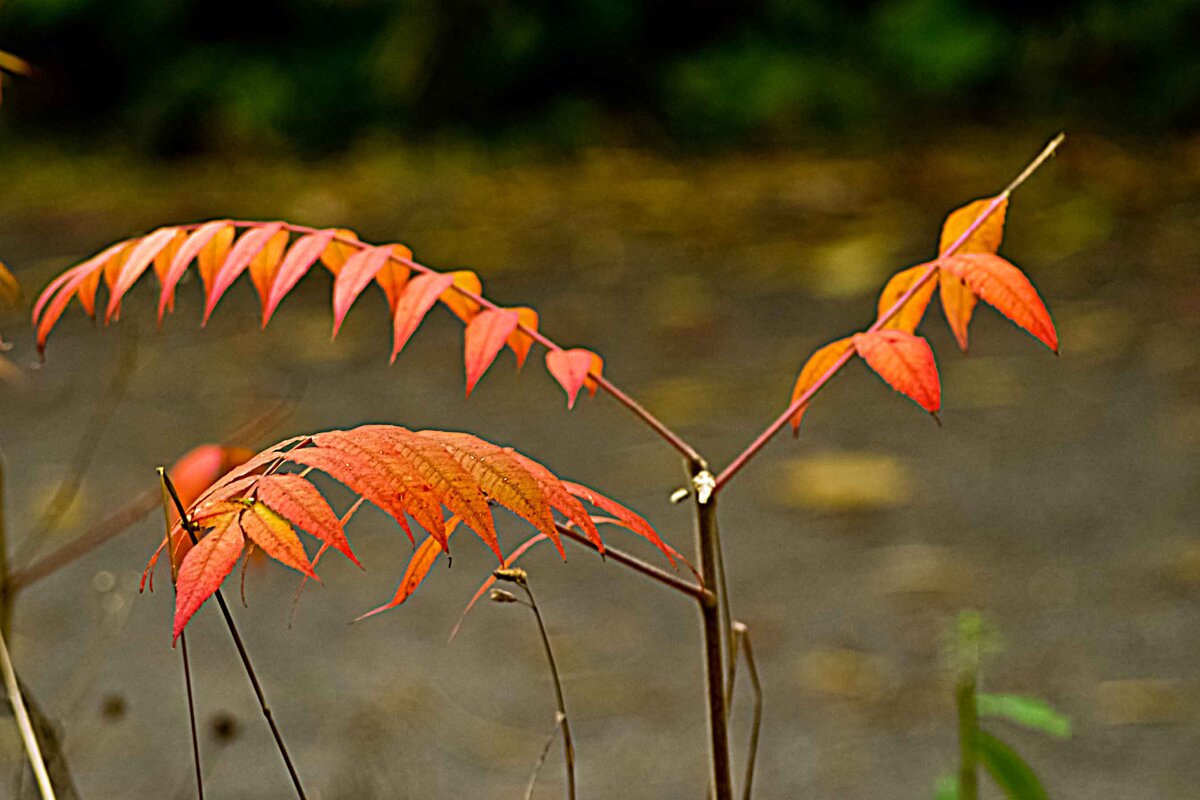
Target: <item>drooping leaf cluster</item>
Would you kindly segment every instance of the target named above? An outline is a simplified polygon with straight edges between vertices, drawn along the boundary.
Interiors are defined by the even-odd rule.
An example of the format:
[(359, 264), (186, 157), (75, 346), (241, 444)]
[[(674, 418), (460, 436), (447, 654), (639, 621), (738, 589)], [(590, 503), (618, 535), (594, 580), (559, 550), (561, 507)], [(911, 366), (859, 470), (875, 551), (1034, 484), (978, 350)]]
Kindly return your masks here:
[[(674, 564), (679, 557), (641, 516), (587, 487), (557, 478), (548, 468), (508, 447), (501, 447), (465, 433), (411, 430), (391, 425), (368, 425), (350, 430), (336, 430), (288, 439), (246, 459), (200, 495), (188, 510), (188, 525), (178, 524), (151, 559), (148, 574), (168, 544), (176, 585), (175, 637), (179, 635), (195, 612), (216, 590), (250, 546), (313, 579), (320, 556), (330, 546), (358, 565), (345, 533), (345, 523), (364, 499), (393, 517), (416, 546), (410, 518), (429, 535), (416, 550), (394, 599), (377, 612), (403, 603), (423, 579), (439, 554), (449, 551), (449, 538), (461, 522), (505, 563), (492, 512), (494, 504), (506, 508), (537, 529), (536, 541), (550, 540), (565, 558), (559, 529), (564, 523), (577, 529), (602, 555), (605, 549), (596, 522), (611, 522), (649, 540)], [(308, 476), (313, 469), (331, 476), (361, 498), (340, 517)], [(322, 542), (318, 557), (310, 558), (296, 531), (300, 529)], [(218, 452), (197, 454), (197, 473)], [(613, 517), (593, 516), (583, 504), (588, 503)]]
[(811, 394), (857, 354), (896, 391), (904, 394), (933, 415), (940, 409), (940, 382), (932, 350), (925, 339), (914, 334), (937, 290), (944, 315), (962, 350), (968, 349), (968, 329), (978, 300), (984, 301), (1058, 353), (1058, 338), (1051, 316), (1031, 283), (1021, 270), (996, 254), (1001, 243), (1008, 200), (1003, 196), (976, 200), (950, 213), (942, 227), (938, 259), (899, 271), (886, 284), (879, 298), (877, 320), (868, 330), (832, 342), (816, 350), (802, 368), (793, 389), (792, 403), (803, 401), (790, 422), (797, 433)]
[[(546, 368), (564, 389), (571, 407), (582, 387), (595, 394), (603, 371), (603, 359), (587, 349), (562, 349), (538, 331), (538, 313), (529, 307), (501, 308), (482, 296), (482, 281), (470, 270), (441, 273), (414, 261), (412, 252), (402, 245), (371, 245), (361, 242), (352, 231), (341, 229), (314, 229), (282, 222), (252, 222), (221, 220), (201, 224), (165, 227), (115, 244), (56, 277), (38, 297), (33, 313), (39, 351), (43, 353), (48, 337), (72, 300), (77, 300), (89, 316), (100, 316), (105, 324), (119, 318), (123, 297), (150, 270), (159, 280), (158, 320), (174, 309), (176, 289), (193, 264), (204, 287), (204, 325), (232, 284), (247, 272), (262, 305), (262, 327), (266, 326), (284, 298), (318, 262), (333, 274), (333, 336), (337, 334), (354, 303), (373, 282), (386, 296), (391, 313), (393, 362), (433, 307), (440, 303), (465, 324), (464, 353), (467, 395), (506, 346), (514, 353), (518, 367), (522, 366), (535, 342), (547, 347)], [(102, 282), (109, 293), (101, 316), (97, 298)]]

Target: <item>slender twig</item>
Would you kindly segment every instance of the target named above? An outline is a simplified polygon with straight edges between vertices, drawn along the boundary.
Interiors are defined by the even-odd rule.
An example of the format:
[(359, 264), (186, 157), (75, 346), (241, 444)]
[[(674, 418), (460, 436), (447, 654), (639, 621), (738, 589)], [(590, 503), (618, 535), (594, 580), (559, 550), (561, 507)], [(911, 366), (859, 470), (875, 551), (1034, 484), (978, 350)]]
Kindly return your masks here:
[[(187, 647), (186, 631), (180, 631), (180, 638), (183, 672), (188, 710), (193, 760), (196, 778), (196, 792), (198, 800), (203, 800), (204, 796), (203, 775), (196, 718), (194, 698), (190, 667), (190, 660)], [(164, 519), (166, 543), (172, 586), (176, 587), (178, 576), (178, 569), (171, 539), (172, 523), (170, 512), (171, 499), (167, 490), (165, 471), (160, 482), (161, 503)]]
[(103, 435), (125, 395), (137, 366), (138, 339), (136, 326), (130, 324), (121, 340), (117, 361), (107, 388), (95, 404), (78, 443), (67, 471), (63, 476), (33, 533), (23, 540), (14, 559), (18, 564), (27, 562), (49, 538), (73, 503)]
[[(753, 693), (753, 711), (743, 784), (742, 799), (747, 800), (751, 798), (758, 746), (761, 732), (763, 703), (762, 689), (749, 634), (749, 628), (743, 623), (739, 621), (733, 623), (734, 649), (734, 657), (740, 651), (746, 664)], [(732, 695), (732, 678), (729, 691)]]
[[(307, 800), (300, 778), (291, 758), (280, 730), (277, 725), (247, 651), (221, 591), (217, 589), (214, 593), (228, 629), (234, 642), (263, 714), (269, 726), (277, 747), (284, 762), (298, 797), (302, 800)], [(174, 503), (180, 516), (181, 523), (191, 538), (194, 545), (198, 543), (196, 526), (191, 522), (186, 509), (164, 467), (158, 467), (160, 478)]]
[[(969, 227), (933, 261), (904, 294), (868, 328), (867, 333), (879, 330), (898, 313), (920, 289), (936, 275), (942, 260), (952, 256), (959, 250), (1009, 196), (1053, 154), (1065, 137), (1060, 132), (1025, 168), (1006, 188), (988, 204)], [(730, 480), (803, 408), (822, 387), (851, 360), (854, 351), (848, 350), (810, 387), (798, 397), (740, 454), (716, 477), (716, 492), (720, 490)]]
[[(33, 563), (18, 569), (12, 574), (10, 588), (14, 594), (55, 573), (119, 535), (161, 505), (161, 489), (147, 489), (134, 497), (124, 506), (98, 522), (77, 537), (43, 556)], [(241, 426), (222, 440), (225, 446), (237, 446), (253, 440), (275, 427), (291, 410), (290, 403), (280, 400), (265, 411)]]
[[(681, 579), (661, 569), (619, 549), (606, 544), (604, 554), (615, 562), (632, 569), (666, 586), (702, 602), (715, 602), (714, 596), (705, 588)], [(598, 552), (596, 545), (576, 530), (560, 524), (555, 524), (559, 533), (575, 542)]]
[[(528, 598), (528, 606), (534, 614), (552, 678), (555, 695), (557, 718), (562, 733), (567, 787), (567, 796), (569, 800), (576, 800), (575, 754), (561, 680), (543, 618), (528, 582), (528, 577), (525, 569), (499, 569), (493, 573), (497, 579), (514, 583), (522, 589)], [(536, 779), (536, 769), (533, 777)]]
[(0, 669), (3, 673), (3, 679), (26, 752), (28, 760), (36, 778), (42, 800), (55, 800), (56, 796), (41, 751), (30, 716), (26, 708), (4, 637), (0, 634)]

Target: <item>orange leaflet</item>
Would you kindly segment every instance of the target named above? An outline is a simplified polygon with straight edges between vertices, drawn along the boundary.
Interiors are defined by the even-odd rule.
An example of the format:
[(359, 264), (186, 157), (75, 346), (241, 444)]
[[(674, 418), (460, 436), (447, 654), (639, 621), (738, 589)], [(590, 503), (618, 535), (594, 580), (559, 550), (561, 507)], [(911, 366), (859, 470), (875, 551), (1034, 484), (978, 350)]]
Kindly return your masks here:
[(251, 279), (260, 298), (261, 305), (265, 311), (271, 287), (274, 282), (290, 239), (290, 232), (286, 230), (281, 230), (270, 238), (260, 253), (252, 259), (248, 267)]
[(587, 349), (576, 348), (568, 350), (549, 350), (546, 355), (546, 365), (548, 370), (564, 389), (567, 395), (569, 409), (573, 407), (580, 389), (589, 378), (589, 372), (599, 357)]
[(394, 314), (402, 292), (411, 274), (412, 251), (403, 245), (395, 244), (391, 246), (392, 251), (391, 256), (375, 276), (375, 280), (383, 290), (388, 300), (390, 312)]
[(472, 476), (484, 495), (521, 517), (557, 543), (559, 537), (550, 507), (535, 478), (509, 450), (465, 433), (434, 431), (422, 431), (421, 435), (428, 436), (443, 444), (465, 470)]
[(390, 362), (394, 363), (399, 353), (441, 295), (453, 282), (453, 277), (447, 274), (433, 273), (419, 275), (407, 283), (400, 297), (393, 315), (393, 347)]
[(273, 474), (258, 478), (256, 485), (256, 497), (294, 525), (336, 549), (357, 565), (361, 565), (351, 550), (341, 521), (318, 490), (306, 480), (294, 474)]
[(9, 305), (16, 305), (20, 297), (20, 288), (16, 279), (4, 264), (0, 261), (0, 302)]
[[(512, 454), (526, 470), (534, 477), (547, 501), (553, 508), (561, 513), (572, 523), (581, 529), (600, 553), (604, 554), (604, 545), (595, 524), (585, 508), (566, 488), (564, 484), (546, 467), (530, 458), (515, 452)], [(554, 541), (564, 559), (560, 541)]]
[(127, 259), (125, 259), (110, 289), (110, 294), (105, 316), (105, 322), (110, 321), (116, 312), (123, 296), (156, 258), (176, 237), (178, 230), (170, 226), (157, 230), (139, 241), (131, 250)]
[(203, 603), (218, 590), (223, 580), (231, 571), (243, 551), (244, 539), (238, 520), (240, 515), (231, 513), (215, 528), (195, 545), (184, 559), (180, 567), (176, 587), (176, 605), (173, 628), (173, 640), (177, 639), (190, 619)]
[[(233, 230), (230, 220), (223, 220), (205, 223), (188, 235), (170, 261), (169, 265), (160, 276), (161, 290), (158, 308), (158, 321), (161, 322), (165, 311), (173, 306), (175, 288), (192, 260), (200, 255), (209, 244), (220, 239), (219, 235), (225, 230), (228, 241), (232, 242)], [(199, 269), (206, 289), (211, 280), (211, 272), (206, 273), (203, 261)]]
[[(1004, 199), (956, 253), (993, 253), (997, 252), (1002, 240), (1008, 200)], [(984, 210), (993, 202), (994, 198), (984, 198), (972, 202), (952, 212), (947, 217), (942, 228), (938, 249), (939, 255), (945, 252), (975, 221)]]
[[(362, 245), (352, 244), (340, 241), (331, 241), (321, 255), (319, 260), (336, 276), (340, 271), (347, 260), (362, 249)], [(335, 229), (334, 233), (337, 237), (357, 243), (359, 238), (355, 232), (347, 229)]]
[(317, 577), (297, 534), (289, 523), (281, 516), (261, 502), (255, 501), (242, 513), (240, 521), (244, 534), (260, 547), (271, 557), (311, 578)]
[(231, 249), (236, 232), (235, 226), (230, 223), (217, 223), (219, 226), (215, 233), (200, 250), (196, 255), (197, 266), (204, 287), (205, 297), (209, 296), (216, 275), (221, 266), (225, 261)]
[(464, 334), (464, 359), (466, 375), (466, 396), (469, 397), (473, 388), (501, 351), (518, 325), (519, 315), (515, 311), (488, 309), (473, 317), (467, 325)]
[(365, 248), (347, 259), (337, 274), (334, 284), (333, 295), (334, 324), (331, 338), (336, 336), (352, 304), (385, 264), (391, 256), (391, 247), (386, 245)]
[[(886, 322), (882, 329), (894, 329), (913, 333), (921, 321), (936, 287), (936, 273), (912, 294), (904, 306)], [(881, 293), (878, 303), (877, 318), (882, 316), (893, 307), (932, 266), (932, 263), (924, 263), (894, 274)]]
[(263, 310), (262, 324), (264, 328), (282, 300), (309, 270), (320, 256), (329, 246), (335, 233), (333, 230), (324, 230), (300, 237), (291, 247), (276, 272), (265, 302)]
[(212, 283), (208, 290), (202, 324), (206, 324), (216, 305), (226, 291), (254, 259), (283, 228), (283, 223), (276, 222), (252, 227), (243, 234), (233, 246), (213, 278)]
[[(441, 544), (431, 535), (417, 547), (409, 561), (393, 599), (388, 603), (359, 616), (353, 621), (357, 622), (401, 605), (410, 597), (424, 580), (443, 551)], [(460, 521), (456, 516), (447, 521), (446, 537), (453, 533)]]
[(469, 322), (481, 309), (480, 304), (474, 300), (466, 297), (457, 290), (463, 290), (482, 296), (482, 282), (475, 272), (468, 270), (460, 270), (449, 273), (453, 279), (453, 288), (447, 289), (440, 297), (441, 301), (457, 316), (465, 323)]
[[(803, 366), (793, 390), (791, 402), (795, 402), (813, 387), (821, 377), (838, 363), (852, 347), (851, 339), (845, 338), (831, 343), (817, 350)], [(794, 435), (798, 436), (801, 420), (808, 407), (807, 401), (793, 416), (791, 420)]]
[(968, 348), (968, 329), (976, 303), (976, 297), (958, 276), (944, 269), (939, 269), (939, 284), (941, 304), (944, 315), (961, 349), (965, 352)]
[(963, 283), (965, 288), (994, 307), (1016, 324), (1031, 333), (1053, 351), (1058, 353), (1058, 337), (1049, 312), (1033, 286), (1021, 270), (1001, 257), (986, 252), (956, 256), (946, 260), (944, 268), (954, 279)]
[(940, 383), (932, 351), (925, 339), (901, 331), (891, 330), (879, 330), (873, 332), (853, 335), (852, 340), (856, 352), (894, 389), (907, 396), (931, 414), (936, 414), (940, 407)]
[[(155, 273), (161, 287), (165, 285), (165, 281), (171, 266), (183, 245), (191, 235), (187, 231), (177, 230), (175, 237), (167, 245), (155, 258), (153, 264)], [(170, 291), (167, 297), (165, 305), (169, 310), (174, 311), (174, 292)]]
[[(519, 328), (508, 337), (507, 344), (513, 351), (516, 357), (518, 369), (522, 367), (534, 342), (533, 337)], [(520, 326), (526, 329), (537, 331), (539, 319), (538, 314), (534, 309), (526, 307), (519, 307), (508, 310), (517, 312)]]
[(37, 347), (39, 354), (44, 353), (46, 341), (50, 332), (84, 282), (90, 277), (94, 278), (106, 262), (126, 246), (126, 241), (111, 246), (91, 259), (65, 273), (49, 285), (35, 305), (33, 316), (34, 321), (37, 326)]

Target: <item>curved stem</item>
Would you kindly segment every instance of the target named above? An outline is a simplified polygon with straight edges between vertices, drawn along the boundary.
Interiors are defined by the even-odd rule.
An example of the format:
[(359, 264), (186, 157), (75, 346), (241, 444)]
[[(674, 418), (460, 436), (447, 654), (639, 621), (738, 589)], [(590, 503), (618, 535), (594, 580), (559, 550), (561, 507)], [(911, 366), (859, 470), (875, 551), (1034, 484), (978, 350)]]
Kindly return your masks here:
[[(877, 331), (895, 316), (921, 288), (937, 274), (941, 260), (955, 254), (1011, 194), (1018, 187), (1052, 155), (1066, 137), (1060, 133), (1046, 146), (1000, 194), (996, 196), (961, 235), (938, 256), (902, 296), (868, 328), (867, 332)], [(794, 400), (760, 435), (719, 474), (716, 480), (717, 492), (730, 480), (774, 437), (853, 356), (853, 351), (847, 351), (805, 392)]]
[(3, 635), (0, 635), (0, 670), (27, 755), (28, 760), (36, 778), (42, 800), (55, 800), (56, 795), (48, 773), (31, 719), (23, 699), (15, 671)]
[(523, 578), (517, 581), (529, 599), (529, 605), (536, 619), (540, 635), (551, 673), (555, 693), (557, 717), (562, 733), (567, 784), (567, 795), (570, 800), (576, 800), (575, 753), (565, 703), (564, 695), (558, 670), (543, 619), (527, 580)]

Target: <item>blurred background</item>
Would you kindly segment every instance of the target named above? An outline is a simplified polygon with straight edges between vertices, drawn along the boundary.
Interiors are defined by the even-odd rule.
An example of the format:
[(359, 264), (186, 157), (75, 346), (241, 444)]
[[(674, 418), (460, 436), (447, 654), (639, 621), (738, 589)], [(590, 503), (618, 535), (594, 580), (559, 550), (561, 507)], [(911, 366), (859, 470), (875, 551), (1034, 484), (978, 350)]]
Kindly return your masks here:
[[(1056, 797), (1185, 798), (1200, 781), (1200, 531), (1200, 242), (1200, 2), (1132, 2), (567, 2), (8, 0), (0, 4), (0, 48), (36, 65), (33, 79), (4, 76), (0, 123), (0, 256), (23, 285), (21, 306), (1, 311), (0, 416), (9, 558), (17, 572), (154, 486), (154, 470), (200, 442), (221, 440), (284, 402), (291, 414), (244, 443), (261, 447), (296, 433), (375, 422), (465, 430), (511, 445), (639, 510), (679, 549), (690, 549), (690, 514), (666, 501), (683, 477), (674, 454), (603, 396), (569, 411), (535, 356), (519, 375), (506, 354), (464, 403), (459, 322), (437, 310), (393, 368), (383, 296), (365, 296), (331, 344), (328, 275), (308, 277), (261, 334), (252, 289), (237, 285), (202, 333), (198, 282), (181, 286), (178, 312), (156, 331), (149, 283), (127, 299), (120, 326), (100, 331), (73, 307), (38, 365), (26, 321), (32, 299), (54, 275), (113, 241), (164, 224), (230, 216), (353, 228), (367, 241), (404, 243), (435, 269), (475, 268), (496, 302), (536, 306), (549, 336), (605, 355), (606, 374), (723, 465), (785, 406), (798, 369), (814, 348), (871, 322), (877, 292), (892, 272), (932, 257), (945, 213), (998, 190), (1060, 129), (1067, 144), (1013, 199), (1002, 253), (1027, 271), (1049, 305), (1063, 341), (1059, 359), (990, 310), (978, 310), (969, 355), (959, 353), (934, 307), (921, 328), (936, 350), (945, 393), (942, 430), (859, 366), (838, 377), (808, 414), (799, 442), (777, 440), (722, 496), (722, 514), (734, 613), (751, 626), (767, 698), (757, 797), (926, 798), (957, 757), (951, 682), (943, 667), (943, 634), (960, 608), (977, 607), (1001, 630), (1006, 648), (987, 664), (984, 688), (1044, 696), (1075, 721), (1071, 742), (1004, 729)], [(447, 633), (490, 566), (484, 548), (462, 546), (406, 606), (353, 627), (345, 623), (390, 597), (411, 550), (383, 515), (362, 513), (349, 533), (367, 572), (331, 560), (292, 611), (297, 581), (282, 566), (250, 563), (239, 622), (313, 797), (520, 797), (553, 721), (552, 697), (533, 623), (519, 606), (480, 605), (449, 647)], [(169, 646), (170, 591), (138, 595), (140, 570), (162, 531), (153, 513), (110, 543), (20, 593), (9, 644), (31, 694), (55, 725), (80, 798), (193, 796), (179, 654)], [(705, 776), (704, 710), (693, 608), (632, 574), (576, 551), (564, 567), (548, 549), (526, 560), (563, 667), (585, 797), (700, 798)], [(290, 789), (221, 621), (205, 607), (190, 641), (210, 793), (221, 798), (287, 797)], [(0, 796), (30, 797), (12, 724), (0, 724)], [(44, 510), (76, 473), (84, 476), (62, 518), (46, 526)], [(552, 750), (535, 797), (561, 797), (561, 768)], [(749, 708), (735, 706), (738, 764)], [(654, 558), (615, 530), (609, 541)]]

